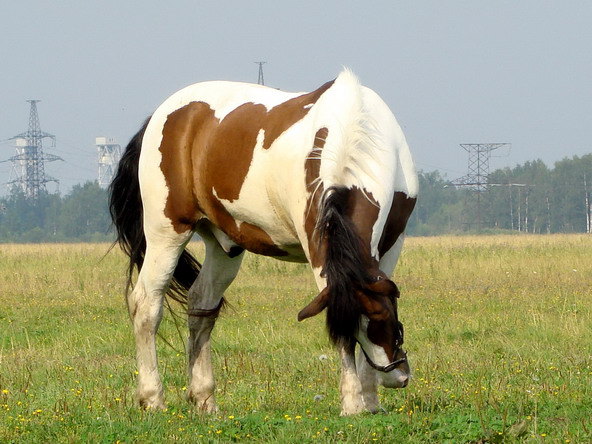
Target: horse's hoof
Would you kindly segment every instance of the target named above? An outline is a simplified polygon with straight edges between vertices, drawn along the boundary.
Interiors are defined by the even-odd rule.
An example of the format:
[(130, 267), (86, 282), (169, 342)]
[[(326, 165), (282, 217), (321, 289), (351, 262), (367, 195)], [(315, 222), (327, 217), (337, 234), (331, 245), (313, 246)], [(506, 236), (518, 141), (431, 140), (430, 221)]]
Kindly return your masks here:
[(139, 402), (140, 407), (145, 410), (165, 410), (166, 408), (164, 401), (160, 400), (159, 400), (140, 399)]
[(367, 411), (364, 405), (360, 401), (360, 403), (356, 402), (346, 406), (342, 406), (342, 409), (340, 415), (342, 416), (346, 416), (357, 415), (363, 413)]
[(218, 412), (218, 408), (213, 395), (204, 396), (202, 395), (196, 395), (188, 392), (187, 398), (190, 403), (194, 404), (197, 411), (207, 414), (214, 414)]
[(367, 410), (373, 414), (386, 414), (388, 413), (386, 409), (383, 407), (379, 405)]
[(167, 407), (164, 402), (164, 397), (162, 389), (145, 389), (141, 391), (139, 390), (136, 391), (136, 398), (138, 403), (140, 407), (146, 410), (163, 410)]

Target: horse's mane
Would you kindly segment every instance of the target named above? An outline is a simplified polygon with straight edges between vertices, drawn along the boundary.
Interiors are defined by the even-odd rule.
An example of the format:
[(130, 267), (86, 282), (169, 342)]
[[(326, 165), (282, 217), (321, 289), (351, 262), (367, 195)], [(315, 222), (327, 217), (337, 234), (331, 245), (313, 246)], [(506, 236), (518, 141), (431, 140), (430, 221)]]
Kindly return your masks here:
[(389, 165), (384, 162), (385, 153), (376, 140), (381, 137), (371, 112), (364, 106), (363, 89), (357, 77), (350, 70), (345, 69), (338, 76), (331, 87), (319, 100), (315, 106), (329, 130), (330, 137), (326, 141), (322, 151), (322, 161), (320, 169), (320, 175), (325, 188), (347, 184), (360, 184), (364, 183), (381, 184), (381, 179), (375, 176), (375, 172), (383, 169)]
[(362, 242), (355, 230), (352, 221), (346, 217), (347, 204), (350, 190), (345, 187), (334, 186), (327, 189), (324, 194), (323, 204), (318, 222), (319, 238), (325, 242), (326, 248), (326, 254), (322, 275), (326, 278), (329, 295), (327, 306), (327, 327), (330, 338), (335, 344), (350, 340), (358, 330), (361, 310), (360, 302), (354, 293), (363, 289), (372, 279), (368, 272), (368, 266), (362, 253)]
[[(330, 131), (320, 155), (321, 163), (319, 172), (320, 186), (324, 191), (317, 219), (317, 229), (326, 250), (322, 276), (326, 278), (328, 294), (327, 309), (327, 327), (330, 338), (335, 343), (349, 341), (356, 333), (359, 327), (361, 308), (356, 291), (367, 291), (371, 278), (369, 274), (368, 254), (364, 252), (362, 242), (351, 220), (347, 215), (351, 186), (357, 184), (361, 190), (366, 190), (365, 184), (376, 184), (381, 181), (374, 173), (388, 166), (389, 162), (384, 162), (384, 152), (377, 143), (378, 132), (370, 111), (364, 107), (363, 88), (354, 74), (346, 68), (339, 75), (329, 90), (323, 94), (315, 106)], [(375, 190), (381, 187), (373, 186)]]

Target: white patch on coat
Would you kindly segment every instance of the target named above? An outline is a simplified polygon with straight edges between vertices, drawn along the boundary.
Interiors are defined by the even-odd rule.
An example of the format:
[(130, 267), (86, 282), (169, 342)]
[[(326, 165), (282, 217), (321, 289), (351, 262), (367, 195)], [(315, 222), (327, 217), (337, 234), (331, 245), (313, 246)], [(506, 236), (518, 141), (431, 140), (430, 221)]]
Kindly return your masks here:
[[(391, 362), (383, 348), (370, 341), (366, 334), (368, 326), (369, 320), (365, 315), (361, 316), (360, 328), (356, 336), (357, 339), (360, 345), (373, 363), (379, 366), (388, 366)], [(409, 376), (399, 369), (397, 368), (389, 372), (382, 372), (374, 370), (379, 381), (383, 386), (391, 388), (402, 387)]]
[[(284, 139), (289, 139), (290, 128), (276, 140), (269, 149), (264, 149), (263, 144), (265, 136), (265, 132), (262, 128), (258, 134), (250, 166), (237, 199), (231, 200), (222, 199), (214, 194), (233, 218), (238, 221), (251, 223), (265, 231), (277, 246), (291, 246), (300, 244), (295, 227), (286, 208), (290, 208), (293, 203), (289, 201), (290, 195), (287, 189), (287, 179), (282, 175), (290, 175), (291, 166), (288, 159), (290, 149)], [(292, 174), (300, 175), (298, 182), (304, 182), (303, 173), (295, 170)]]
[(360, 327), (356, 336), (357, 339), (361, 346), (373, 363), (380, 366), (387, 366), (390, 362), (385, 350), (381, 347), (373, 343), (367, 336), (367, 331), (369, 320), (367, 316), (361, 314), (360, 319)]
[(390, 277), (392, 276), (400, 255), (404, 243), (405, 235), (401, 234), (392, 247), (386, 252), (383, 255), (380, 259), (379, 266), (380, 270)]
[(162, 141), (162, 131), (167, 118), (160, 113), (155, 112), (148, 125), (143, 137), (138, 169), (139, 182), (144, 210), (144, 216), (145, 228), (147, 222), (158, 230), (158, 226), (165, 227), (172, 227), (172, 221), (164, 216), (164, 212), (169, 192), (164, 175), (160, 167), (162, 159), (162, 154), (159, 149)]

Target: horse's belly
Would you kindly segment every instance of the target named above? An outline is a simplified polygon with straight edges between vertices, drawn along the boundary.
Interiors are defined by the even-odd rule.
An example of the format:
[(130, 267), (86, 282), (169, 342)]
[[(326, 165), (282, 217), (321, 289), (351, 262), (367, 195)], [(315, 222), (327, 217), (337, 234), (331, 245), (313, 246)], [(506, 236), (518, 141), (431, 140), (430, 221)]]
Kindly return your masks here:
[(235, 201), (233, 205), (226, 209), (231, 217), (222, 223), (218, 222), (220, 227), (235, 244), (253, 253), (276, 257), (279, 259), (296, 262), (306, 262), (306, 257), (295, 231), (288, 226), (278, 217), (272, 208), (259, 209), (264, 211), (259, 211), (255, 215), (250, 208), (241, 208), (240, 201)]

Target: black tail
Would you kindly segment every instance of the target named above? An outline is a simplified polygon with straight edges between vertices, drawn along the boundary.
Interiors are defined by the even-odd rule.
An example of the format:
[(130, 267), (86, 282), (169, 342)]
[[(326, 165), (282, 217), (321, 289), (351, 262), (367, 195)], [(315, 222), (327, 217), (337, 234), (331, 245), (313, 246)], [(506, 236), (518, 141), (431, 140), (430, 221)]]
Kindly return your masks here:
[(350, 340), (358, 330), (361, 310), (361, 305), (354, 292), (360, 291), (372, 280), (367, 270), (368, 266), (362, 254), (362, 243), (350, 219), (346, 217), (349, 189), (342, 187), (331, 187), (326, 190), (318, 226), (320, 233), (320, 238), (326, 242), (326, 253), (325, 262), (322, 272), (327, 281), (327, 285), (330, 297), (327, 306), (327, 326), (330, 338), (335, 343)]
[[(142, 266), (146, 249), (146, 241), (143, 228), (143, 206), (141, 198), (138, 175), (138, 166), (143, 136), (150, 119), (149, 117), (138, 132), (130, 141), (120, 161), (115, 175), (109, 187), (110, 200), (109, 207), (112, 220), (117, 232), (117, 237), (115, 243), (119, 243), (122, 249), (129, 257), (128, 275), (126, 293), (130, 290), (134, 268), (140, 270)], [(197, 260), (185, 249), (178, 262), (167, 294), (172, 298), (182, 303), (186, 303), (188, 290), (198, 276), (201, 266)]]

